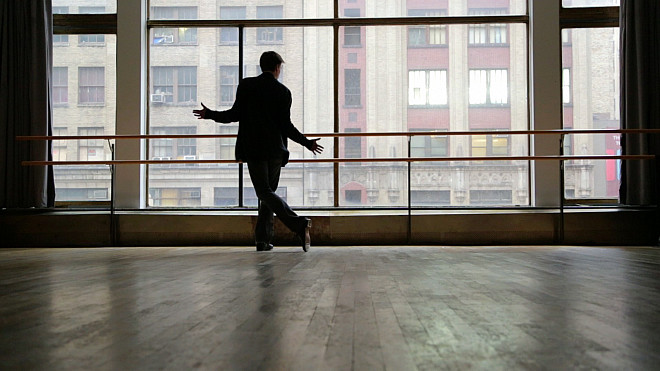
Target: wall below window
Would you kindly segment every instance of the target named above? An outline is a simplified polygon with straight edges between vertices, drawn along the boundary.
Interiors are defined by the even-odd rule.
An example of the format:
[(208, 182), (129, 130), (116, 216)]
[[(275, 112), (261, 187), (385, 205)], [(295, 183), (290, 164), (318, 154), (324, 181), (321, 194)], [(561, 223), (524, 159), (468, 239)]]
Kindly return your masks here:
[[(253, 212), (220, 213), (216, 212), (152, 212), (148, 211), (122, 212), (117, 214), (117, 241), (112, 245), (110, 215), (106, 212), (61, 211), (34, 213), (3, 212), (0, 216), (2, 230), (1, 247), (152, 246), (196, 246), (205, 245), (252, 246), (256, 217)], [(555, 210), (525, 210), (452, 210), (412, 216), (411, 236), (408, 243), (408, 218), (405, 212), (388, 215), (372, 215), (368, 212), (308, 212), (313, 221), (312, 245), (403, 245), (408, 244), (459, 245), (539, 245), (559, 244), (560, 214)], [(565, 237), (562, 244), (591, 245), (656, 245), (658, 228), (655, 210), (608, 209), (566, 210), (565, 217)], [(297, 246), (296, 237), (277, 221), (275, 246)]]

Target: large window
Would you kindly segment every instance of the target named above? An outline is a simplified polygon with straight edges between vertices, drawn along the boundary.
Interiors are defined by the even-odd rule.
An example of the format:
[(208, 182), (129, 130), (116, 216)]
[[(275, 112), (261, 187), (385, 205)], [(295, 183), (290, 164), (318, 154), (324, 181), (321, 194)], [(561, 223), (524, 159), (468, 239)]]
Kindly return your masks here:
[[(564, 30), (567, 38), (562, 47), (563, 55), (562, 78), (563, 126), (567, 129), (619, 129), (620, 125), (619, 50), (619, 28), (575, 28)], [(565, 197), (569, 199), (599, 199), (607, 199), (615, 203), (619, 196), (621, 160), (611, 160), (574, 160), (565, 162)], [(574, 134), (564, 137), (564, 153), (571, 155), (621, 155), (620, 134)]]
[[(202, 134), (237, 134), (238, 123), (222, 124), (207, 120), (196, 120), (191, 111), (203, 103), (211, 109), (220, 111), (229, 109), (234, 104), (241, 70), (244, 78), (260, 75), (259, 57), (265, 50), (276, 50), (285, 60), (279, 79), (292, 93), (291, 120), (300, 131), (307, 133), (333, 132), (333, 106), (334, 88), (332, 72), (333, 27), (270, 27), (261, 25), (244, 28), (245, 42), (239, 46), (236, 28), (198, 28), (197, 44), (166, 48), (159, 45), (149, 45), (149, 133), (169, 135)], [(256, 207), (256, 196), (251, 199), (249, 174), (245, 165), (222, 163), (176, 164), (153, 164), (147, 167), (148, 189), (174, 189), (186, 187), (200, 188), (199, 207)], [(291, 162), (283, 169), (279, 187), (287, 190), (288, 202), (293, 206), (331, 206), (334, 200), (332, 196), (333, 168), (331, 163), (300, 164)], [(236, 138), (163, 138), (149, 140), (149, 159), (165, 159), (234, 160)], [(281, 13), (272, 9), (270, 13), (258, 3), (247, 2), (231, 8), (215, 6), (206, 9), (214, 9), (223, 19), (243, 18), (265, 22), (283, 17), (285, 7), (279, 6)], [(316, 156), (295, 142), (289, 141), (290, 159), (333, 157), (333, 139), (323, 138), (324, 153)], [(281, 41), (263, 45), (265, 32), (270, 32)], [(149, 206), (164, 207), (164, 203), (152, 202)], [(240, 66), (239, 51), (243, 47), (243, 60)], [(213, 18), (213, 12), (202, 16)]]
[[(148, 133), (234, 133), (237, 124), (225, 125), (192, 118), (191, 110), (201, 102), (216, 110), (228, 109), (234, 100), (240, 67), (247, 76), (257, 75), (258, 56), (265, 50), (277, 50), (286, 60), (280, 80), (292, 91), (291, 119), (302, 132), (314, 133), (358, 131), (364, 133), (421, 130), (437, 132), (528, 129), (530, 108), (528, 63), (543, 68), (545, 61), (528, 57), (528, 10), (526, 0), (433, 2), (405, 1), (387, 6), (372, 0), (339, 3), (338, 40), (326, 20), (334, 15), (334, 1), (311, 3), (298, 0), (277, 3), (264, 1), (222, 2), (203, 0), (150, 1), (149, 20), (178, 20), (176, 28), (148, 23)], [(333, 163), (292, 163), (282, 170), (282, 183), (293, 206), (406, 206), (408, 189), (419, 204), (442, 206), (531, 204), (528, 162), (513, 161), (453, 164), (439, 161), (412, 164), (409, 184), (405, 162), (375, 163), (366, 161), (339, 165), (336, 172)], [(115, 35), (95, 32), (92, 24), (82, 35), (55, 35), (53, 73), (54, 121), (59, 133), (115, 133)], [(560, 79), (565, 128), (618, 128), (618, 29), (589, 25), (561, 30), (562, 68), (548, 72)], [(199, 188), (198, 206), (208, 207), (216, 204), (214, 188), (249, 189), (249, 179), (237, 164), (201, 164), (193, 166), (166, 165), (148, 167), (148, 189), (169, 191), (151, 199), (172, 200), (173, 189)], [(528, 155), (529, 137), (495, 133), (481, 136), (419, 136), (410, 140), (410, 152), (421, 157), (504, 156)], [(615, 161), (566, 162), (566, 195), (570, 198), (616, 198), (619, 164)], [(235, 140), (168, 138), (148, 141), (149, 157), (172, 158), (191, 156), (201, 159), (232, 159)], [(324, 138), (320, 141), (327, 149), (321, 158), (333, 157), (336, 144), (338, 156), (366, 157), (403, 157), (409, 153), (405, 137), (357, 137), (337, 139)], [(57, 189), (110, 189), (97, 183), (110, 182), (107, 168), (56, 167)], [(618, 136), (572, 135), (566, 137), (567, 152), (575, 154), (618, 154)], [(109, 157), (106, 142), (57, 143), (58, 158)], [(115, 1), (86, 1), (84, 6), (59, 0), (53, 2), (54, 13), (112, 13), (117, 10)], [(401, 25), (397, 20), (388, 25), (388, 17), (445, 17), (477, 17), (480, 21), (451, 24), (429, 22)], [(244, 19), (244, 44), (238, 45), (238, 27), (196, 27), (192, 19)], [(618, 0), (561, 0), (564, 7), (618, 6)], [(315, 157), (295, 143), (289, 144), (292, 159)], [(365, 23), (357, 25), (350, 17), (364, 17)], [(516, 22), (501, 16), (518, 15)], [(313, 20), (297, 24), (296, 19)], [(160, 200), (149, 205), (164, 205)]]
[[(115, 133), (116, 102), (116, 36), (111, 34), (96, 35), (91, 28), (88, 35), (58, 35), (59, 44), (53, 48), (52, 93), (54, 135), (111, 135)], [(91, 201), (104, 201), (109, 199), (111, 184), (109, 167), (105, 165), (59, 165), (53, 167), (56, 190), (56, 202)], [(53, 140), (53, 159), (59, 161), (95, 161), (111, 159), (107, 141), (98, 139), (85, 139), (81, 140)], [(84, 36), (104, 41), (103, 43), (89, 47), (71, 41)], [(67, 9), (69, 13), (76, 14), (87, 9), (70, 6)]]
[[(466, 157), (480, 153), (486, 156), (523, 156), (529, 153), (527, 137), (492, 134), (474, 140), (469, 136), (448, 135), (453, 131), (528, 129), (528, 92), (526, 41), (527, 29), (523, 24), (507, 24), (507, 31), (515, 41), (490, 49), (469, 47), (469, 25), (443, 25), (448, 39), (446, 47), (410, 47), (410, 26), (363, 26), (364, 49), (339, 48), (340, 120), (339, 131), (344, 132), (358, 129), (369, 136), (344, 138), (338, 140), (346, 145), (339, 155), (366, 161), (339, 164), (339, 206), (386, 207), (407, 206), (409, 190), (412, 205), (435, 206), (471, 206), (470, 190), (484, 190), (484, 181), (491, 189), (509, 190), (512, 200), (503, 198), (502, 205), (530, 205), (528, 162), (515, 161), (491, 161), (460, 163), (443, 160), (453, 157)], [(416, 135), (411, 138), (370, 136), (373, 132), (423, 131), (437, 133), (429, 135)], [(370, 162), (369, 158), (406, 157), (410, 151), (411, 156), (427, 160), (411, 163), (410, 170), (405, 162)], [(350, 59), (350, 53), (357, 53), (357, 59)], [(352, 98), (359, 92), (360, 101)]]

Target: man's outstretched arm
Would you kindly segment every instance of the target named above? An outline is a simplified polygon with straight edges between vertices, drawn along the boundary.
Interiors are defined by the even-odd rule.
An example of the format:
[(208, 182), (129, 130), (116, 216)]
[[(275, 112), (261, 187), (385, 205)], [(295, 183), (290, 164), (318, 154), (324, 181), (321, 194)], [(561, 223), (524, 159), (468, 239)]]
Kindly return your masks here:
[(283, 109), (280, 116), (284, 131), (287, 137), (305, 147), (311, 151), (316, 154), (322, 153), (324, 147), (317, 143), (321, 138), (309, 139), (296, 128), (291, 121), (290, 115), (291, 98), (289, 94), (289, 102)]
[(202, 109), (197, 110), (193, 110), (193, 114), (199, 119), (209, 119), (213, 120), (217, 122), (226, 123), (237, 122), (240, 118), (240, 111), (239, 96), (240, 84), (236, 94), (236, 99), (231, 109), (224, 111), (216, 111), (209, 109), (201, 102)]

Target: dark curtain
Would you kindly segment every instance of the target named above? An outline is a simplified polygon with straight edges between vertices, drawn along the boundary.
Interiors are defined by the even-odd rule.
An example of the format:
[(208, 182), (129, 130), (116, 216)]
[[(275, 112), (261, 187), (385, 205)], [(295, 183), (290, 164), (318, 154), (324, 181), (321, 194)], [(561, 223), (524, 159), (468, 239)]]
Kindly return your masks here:
[(21, 166), (21, 160), (52, 160), (51, 143), (46, 141), (15, 142), (15, 136), (52, 135), (51, 81), (52, 59), (52, 9), (50, 0), (1, 0), (0, 5), (0, 208), (53, 207), (55, 196), (52, 166)]
[[(660, 52), (659, 48), (660, 38), (660, 3), (656, 0), (622, 0), (620, 10), (621, 60), (621, 109), (622, 129), (660, 129)], [(629, 160), (622, 163), (622, 182), (620, 192), (621, 203), (632, 205), (650, 205), (659, 203), (658, 196), (660, 192), (660, 160), (648, 161)], [(648, 154), (660, 156), (660, 134), (625, 134), (622, 138), (623, 153), (632, 155), (639, 154)]]

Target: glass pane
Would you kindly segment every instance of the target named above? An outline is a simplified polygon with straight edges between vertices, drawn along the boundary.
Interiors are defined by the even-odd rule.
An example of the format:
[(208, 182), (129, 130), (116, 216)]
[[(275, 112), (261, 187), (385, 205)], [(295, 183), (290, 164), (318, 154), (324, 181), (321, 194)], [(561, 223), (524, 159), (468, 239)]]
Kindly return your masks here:
[(562, 7), (594, 7), (615, 6), (620, 6), (620, 0), (562, 0)]
[[(83, 35), (59, 35), (61, 42), (53, 44), (53, 135), (115, 135), (116, 91), (116, 35), (93, 35), (103, 38), (104, 42), (91, 49), (75, 42), (67, 42)], [(72, 166), (54, 166), (56, 190), (56, 201), (90, 201), (109, 200), (111, 189), (110, 171), (108, 165), (90, 165)], [(58, 161), (96, 161), (111, 160), (111, 153), (106, 140), (60, 140), (53, 142), (53, 158)]]
[(53, 12), (55, 14), (89, 14), (112, 13), (117, 13), (117, 0), (52, 0)]
[[(339, 74), (340, 132), (379, 132), (434, 131), (439, 133), (451, 131), (488, 130), (528, 130), (526, 28), (523, 24), (506, 25), (507, 41), (501, 44), (474, 44), (469, 41), (470, 25), (452, 25), (446, 27), (447, 43), (443, 46), (420, 48), (418, 41), (411, 41), (410, 29), (418, 30), (425, 26), (376, 26), (362, 27), (364, 45), (358, 48), (345, 46), (342, 41), (345, 28), (340, 28)], [(489, 161), (465, 163), (446, 161), (426, 161), (411, 164), (411, 203), (427, 206), (459, 206), (482, 205), (486, 201), (498, 205), (529, 205), (528, 164), (524, 161)], [(340, 206), (407, 206), (407, 163), (360, 162), (340, 164)], [(452, 136), (432, 135), (412, 137), (410, 152), (413, 157), (519, 156), (528, 154), (527, 136), (493, 136)], [(353, 138), (340, 139), (339, 155), (345, 158), (361, 158), (406, 157), (409, 151), (406, 137), (362, 137), (359, 142)], [(492, 197), (476, 192), (474, 204), (470, 197), (471, 191), (492, 191)], [(471, 101), (472, 94), (480, 96), (478, 101)], [(362, 191), (362, 197), (357, 197), (357, 190)]]
[[(427, 16), (431, 17), (444, 16), (464, 16), (472, 14), (471, 11), (477, 9), (484, 9), (490, 11), (487, 13), (479, 13), (479, 15), (495, 14), (502, 15), (521, 15), (527, 13), (526, 0), (482, 1), (450, 0), (446, 1), (430, 0), (408, 0), (392, 1), (385, 3), (380, 0), (365, 0), (361, 1), (340, 1), (340, 16), (345, 17), (366, 17), (370, 18), (379, 17), (423, 17)], [(498, 12), (491, 12), (494, 8)]]
[[(565, 30), (566, 37), (563, 43), (563, 103), (564, 129), (620, 129), (619, 90), (619, 28), (594, 28), (592, 29), (573, 29)], [(565, 162), (565, 196), (570, 199), (601, 199), (605, 198), (617, 200), (620, 181), (620, 160), (575, 160)], [(564, 144), (566, 154), (581, 155), (616, 155), (621, 153), (620, 134), (584, 134), (566, 136)]]
[[(261, 74), (258, 64), (261, 53), (273, 49), (281, 54), (285, 62), (279, 80), (290, 89), (292, 94), (291, 120), (302, 133), (325, 133), (333, 131), (332, 27), (280, 28), (281, 44), (263, 46), (257, 43), (260, 28), (245, 29), (244, 66), (238, 67), (238, 43), (224, 42), (221, 28), (201, 28), (197, 30), (197, 44), (193, 46), (164, 45), (152, 43), (150, 48), (149, 87), (149, 132), (155, 134), (237, 134), (237, 123), (225, 124), (195, 119), (191, 110), (199, 108), (201, 101), (212, 110), (227, 110), (233, 106), (240, 70), (245, 78)], [(162, 164), (149, 166), (149, 182), (150, 206), (163, 207), (236, 207), (239, 201), (238, 164)], [(333, 204), (333, 167), (331, 163), (312, 163), (304, 164), (292, 162), (283, 169), (278, 189), (292, 206), (329, 206)], [(150, 139), (148, 150), (150, 159), (213, 159), (234, 160), (235, 138), (209, 139)], [(159, 189), (182, 189), (192, 187), (200, 190), (199, 201), (162, 203), (155, 198)], [(244, 171), (244, 205), (254, 208), (257, 204), (246, 165)], [(289, 141), (290, 159), (313, 158), (313, 154), (295, 142)], [(326, 150), (317, 158), (331, 158), (333, 153), (332, 138), (323, 138), (320, 143)], [(152, 29), (152, 36), (164, 29)]]
[[(306, 0), (275, 1), (269, 0), (250, 0), (246, 1), (230, 0), (150, 0), (150, 4), (151, 10), (149, 16), (151, 20), (156, 18), (152, 7), (195, 7), (201, 10), (199, 17), (201, 19), (254, 19), (265, 18), (269, 19), (286, 18), (292, 19), (307, 18), (332, 18), (333, 14), (333, 0), (316, 0), (312, 1)], [(237, 10), (238, 14), (226, 8), (245, 8), (244, 12)]]

